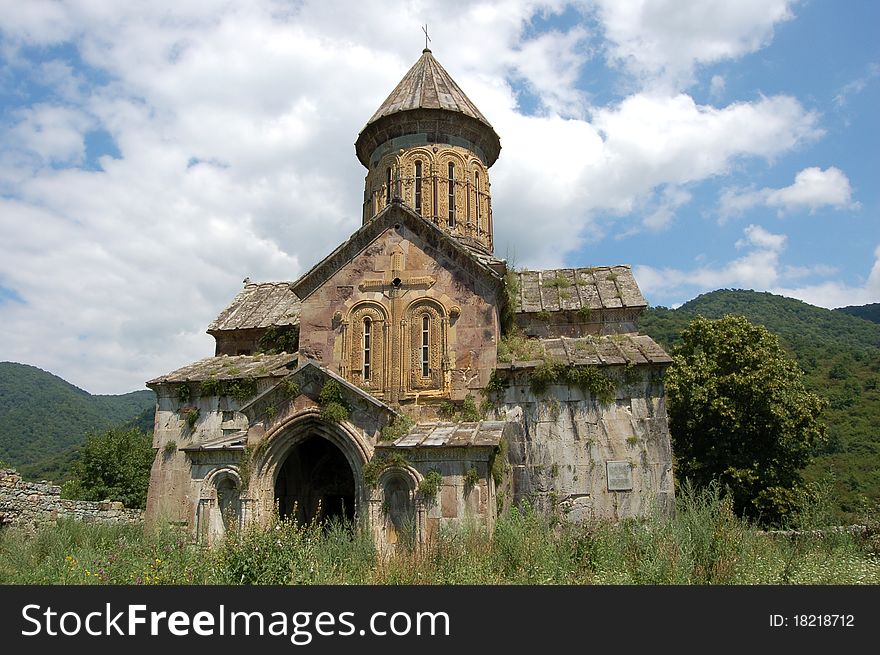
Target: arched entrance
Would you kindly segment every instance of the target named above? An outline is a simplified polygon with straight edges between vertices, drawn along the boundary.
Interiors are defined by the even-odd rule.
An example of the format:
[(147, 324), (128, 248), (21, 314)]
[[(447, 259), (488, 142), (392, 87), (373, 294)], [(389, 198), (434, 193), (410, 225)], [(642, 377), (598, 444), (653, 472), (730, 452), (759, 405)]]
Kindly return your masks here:
[(293, 518), (300, 523), (333, 519), (354, 520), (356, 505), (356, 488), (354, 474), (345, 454), (331, 441), (317, 434), (311, 434), (300, 440), (290, 449), (278, 471), (274, 487), (274, 495), (282, 518)]

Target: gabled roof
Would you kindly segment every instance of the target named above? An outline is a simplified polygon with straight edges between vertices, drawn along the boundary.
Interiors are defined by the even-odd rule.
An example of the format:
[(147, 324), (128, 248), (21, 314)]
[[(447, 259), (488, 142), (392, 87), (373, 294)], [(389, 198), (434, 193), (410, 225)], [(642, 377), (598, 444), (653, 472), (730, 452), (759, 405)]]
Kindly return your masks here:
[(392, 414), (398, 414), (395, 410), (365, 390), (353, 384), (336, 373), (312, 360), (305, 360), (305, 362), (295, 373), (292, 379), (298, 382), (306, 380), (307, 378), (316, 376), (334, 380), (341, 386), (344, 392), (359, 398), (369, 405), (377, 409), (381, 409)]
[(395, 201), (376, 216), (361, 227), (348, 239), (291, 285), (291, 289), (300, 299), (305, 300), (327, 280), (355, 257), (384, 232), (398, 224), (404, 225), (423, 238), (425, 242), (435, 246), (462, 266), (470, 268), (473, 272), (488, 276), (497, 281), (501, 281), (501, 275), (485, 257), (479, 257), (470, 249), (461, 244), (452, 236), (431, 222), (420, 216), (399, 201)]
[[(612, 335), (570, 338), (566, 337), (534, 340), (539, 344), (544, 356), (563, 364), (600, 366), (625, 365), (669, 364), (673, 360), (650, 336), (634, 334), (616, 334)], [(512, 362), (498, 362), (497, 369), (530, 368), (539, 365), (543, 359), (517, 359), (515, 355)]]
[(582, 308), (594, 310), (617, 308), (645, 308), (647, 304), (633, 276), (630, 266), (604, 266), (588, 268), (573, 268), (512, 272), (516, 278), (518, 292), (514, 298), (514, 312), (519, 313), (529, 313), (563, 311), (576, 311)]
[(231, 356), (225, 355), (205, 358), (147, 382), (148, 387), (159, 384), (195, 381), (203, 381), (213, 377), (219, 380), (231, 379), (273, 377), (282, 377), (288, 375), (296, 366), (297, 354), (282, 353), (275, 355), (264, 354)]
[(213, 333), (218, 331), (293, 325), (298, 324), (301, 305), (300, 300), (292, 290), (290, 282), (267, 282), (265, 283), (246, 283), (244, 288), (208, 327), (208, 333)]
[[(320, 394), (328, 381), (333, 380), (338, 384), (345, 400), (350, 405), (351, 413), (348, 420), (356, 422), (370, 416), (371, 421), (377, 417), (384, 417), (386, 424), (399, 415), (396, 411), (366, 391), (351, 383), (332, 371), (312, 360), (303, 359), (299, 368), (285, 378), (299, 387), (299, 392), (320, 402)], [(278, 384), (255, 397), (240, 407), (239, 411), (245, 415), (252, 424), (266, 417), (267, 408), (277, 406), (282, 402), (290, 400), (290, 389), (279, 379)]]
[(370, 119), (367, 126), (385, 116), (400, 112), (417, 109), (440, 109), (460, 113), (480, 121), (492, 128), (487, 120), (447, 72), (433, 56), (431, 50), (425, 49), (420, 57)]

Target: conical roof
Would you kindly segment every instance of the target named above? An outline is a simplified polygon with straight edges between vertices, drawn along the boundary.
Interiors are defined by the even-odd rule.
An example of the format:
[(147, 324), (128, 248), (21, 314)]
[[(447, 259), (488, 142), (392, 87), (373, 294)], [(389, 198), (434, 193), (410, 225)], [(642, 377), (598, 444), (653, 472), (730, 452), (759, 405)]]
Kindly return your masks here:
[(429, 138), (439, 142), (451, 136), (469, 141), (484, 159), (487, 166), (491, 166), (497, 158), (500, 151), (500, 140), (492, 126), (432, 54), (431, 50), (426, 48), (420, 57), (370, 119), (359, 135), (355, 145), (358, 158), (368, 169), (370, 157), (377, 147), (397, 137), (414, 134), (428, 134)]
[(384, 116), (399, 112), (416, 109), (441, 109), (460, 113), (476, 119), (491, 127), (486, 119), (437, 60), (433, 56), (431, 50), (425, 49), (422, 55), (406, 74), (400, 82), (367, 123), (369, 125)]

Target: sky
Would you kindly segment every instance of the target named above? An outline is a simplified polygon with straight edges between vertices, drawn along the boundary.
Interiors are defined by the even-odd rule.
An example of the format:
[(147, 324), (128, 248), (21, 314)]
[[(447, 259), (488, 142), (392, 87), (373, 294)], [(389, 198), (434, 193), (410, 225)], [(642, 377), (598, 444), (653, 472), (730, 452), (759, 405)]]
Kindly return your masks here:
[(368, 119), (421, 54), (426, 23), (433, 53), (501, 136), (501, 156), (491, 171), (496, 254), (518, 268), (630, 264), (650, 305), (676, 306), (719, 287), (770, 291), (826, 308), (880, 302), (880, 141), (877, 128), (880, 114), (880, 4), (872, 0), (754, 0), (422, 1), (152, 0), (148, 3), (107, 0), (0, 0), (0, 359), (42, 367), (93, 393), (121, 393), (143, 388), (145, 381), (214, 353), (207, 326), (242, 287), (242, 281), (294, 280), (359, 227), (365, 171), (355, 158), (353, 142)]

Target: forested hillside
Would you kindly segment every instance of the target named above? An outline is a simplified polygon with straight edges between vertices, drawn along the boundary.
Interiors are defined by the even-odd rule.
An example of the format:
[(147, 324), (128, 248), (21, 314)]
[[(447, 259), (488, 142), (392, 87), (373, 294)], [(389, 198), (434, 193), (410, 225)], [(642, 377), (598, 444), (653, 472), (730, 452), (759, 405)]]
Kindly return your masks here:
[(845, 313), (876, 323), (880, 323), (880, 303), (874, 303), (860, 306), (849, 306), (836, 309), (834, 311)]
[(100, 431), (110, 427), (135, 421), (152, 429), (152, 417), (156, 395), (150, 390), (137, 391), (121, 395), (92, 395), (52, 374), (32, 366), (9, 362), (0, 362), (0, 459), (19, 468), (28, 477), (42, 477), (59, 480), (64, 477), (77, 447), (83, 443), (88, 431)]
[(660, 307), (648, 310), (640, 322), (640, 330), (669, 348), (675, 343), (682, 328), (698, 314), (708, 318), (719, 318), (726, 314), (741, 314), (754, 323), (763, 325), (779, 336), (782, 343), (804, 370), (806, 386), (829, 402), (823, 418), (828, 426), (829, 443), (805, 472), (807, 480), (817, 480), (829, 475), (833, 477), (840, 509), (846, 516), (853, 517), (863, 496), (880, 502), (880, 326), (846, 312), (823, 309), (793, 299), (751, 291), (721, 290), (702, 295), (674, 310)]

